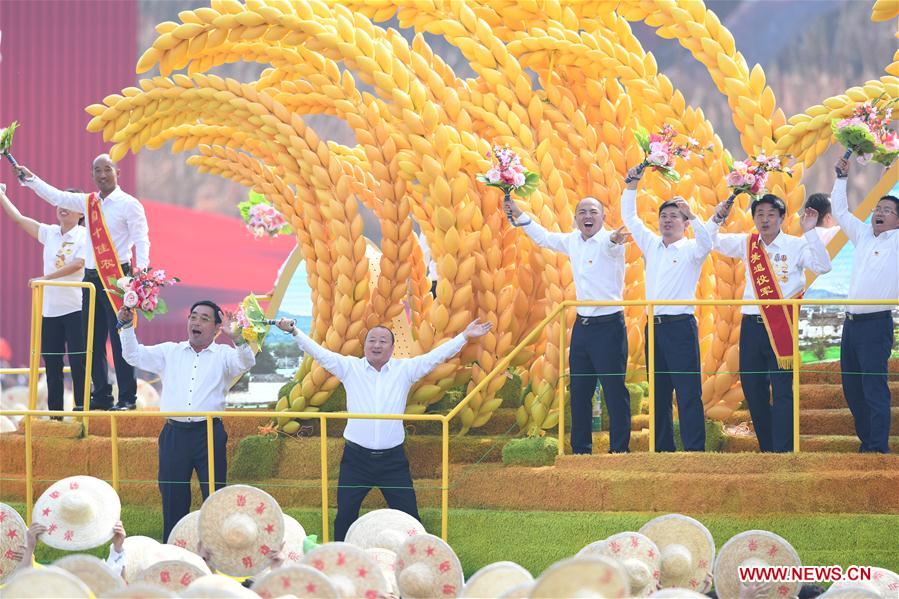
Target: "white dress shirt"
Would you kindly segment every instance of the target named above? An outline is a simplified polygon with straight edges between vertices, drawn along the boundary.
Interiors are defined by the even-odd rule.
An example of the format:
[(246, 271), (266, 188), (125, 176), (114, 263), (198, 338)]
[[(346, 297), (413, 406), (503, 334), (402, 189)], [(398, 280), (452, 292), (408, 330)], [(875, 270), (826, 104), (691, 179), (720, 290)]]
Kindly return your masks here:
[[(378, 414), (404, 414), (410, 388), (439, 365), (457, 354), (467, 342), (463, 333), (422, 355), (406, 359), (389, 359), (379, 372), (363, 357), (345, 356), (323, 348), (297, 328), (295, 338), (300, 349), (312, 356), (320, 365), (342, 381), (346, 392), (347, 411), (353, 413)], [(363, 447), (373, 450), (388, 449), (402, 444), (405, 436), (402, 420), (381, 420), (349, 419), (344, 432), (344, 438)]]
[(423, 256), (423, 262), (425, 263), (427, 270), (427, 275), (430, 281), (437, 281), (437, 266), (435, 261), (433, 260), (430, 249), (425, 236), (424, 232), (420, 232), (418, 236), (418, 240)]
[[(531, 218), (530, 223), (522, 227), (528, 236), (539, 246), (566, 254), (570, 259), (575, 284), (576, 298), (583, 301), (621, 301), (623, 293), (625, 248), (623, 244), (617, 244), (611, 241), (612, 231), (602, 229), (591, 237), (585, 240), (579, 230), (566, 233), (550, 233)], [(613, 314), (622, 311), (621, 306), (578, 306), (577, 313), (581, 316), (589, 317)], [(518, 220), (531, 217), (524, 214)]]
[(840, 226), (824, 227), (819, 226), (814, 229), (825, 246), (840, 232)]
[(125, 548), (123, 547), (121, 552), (116, 551), (112, 543), (109, 548), (109, 554), (106, 560), (106, 563), (115, 574), (122, 577), (125, 564)]
[[(150, 244), (148, 234), (148, 226), (144, 209), (137, 199), (117, 187), (105, 198), (100, 200), (101, 209), (110, 237), (119, 260), (122, 264), (131, 262), (131, 249), (134, 245), (136, 268), (141, 269), (148, 267)], [(86, 207), (88, 194), (61, 191), (35, 176), (24, 184), (51, 204), (84, 214), (87, 223)], [(92, 245), (88, 245), (90, 251), (86, 251), (85, 267), (89, 269), (97, 269)], [(93, 243), (88, 232), (87, 240), (89, 244)]]
[[(187, 341), (162, 343), (157, 345), (145, 346), (138, 343), (133, 327), (127, 327), (120, 331), (123, 358), (132, 366), (161, 375), (162, 389), (159, 411), (223, 411), (225, 406), (225, 398), (229, 385), (233, 379), (254, 366), (256, 357), (247, 343), (235, 348), (214, 342), (200, 352), (196, 352)], [(175, 418), (185, 422), (202, 421), (202, 417)]]
[[(846, 179), (836, 179), (831, 195), (832, 209), (835, 218), (855, 247), (854, 259), (848, 295), (848, 299), (899, 299), (899, 230), (890, 230), (875, 236), (872, 225), (864, 223), (849, 211), (846, 187), (847, 183)], [(857, 305), (847, 306), (847, 310), (854, 314), (877, 312), (895, 309), (895, 305)]]
[[(85, 260), (88, 242), (85, 227), (76, 225), (63, 235), (59, 225), (42, 224), (38, 228), (38, 239), (43, 245), (43, 275), (48, 275), (70, 264), (77, 259)], [(80, 288), (69, 288), (50, 286), (44, 286), (43, 317), (58, 317), (82, 310), (82, 292)], [(52, 280), (61, 282), (68, 281), (81, 282), (84, 274), (83, 268), (67, 275)]]
[[(774, 276), (777, 277), (783, 299), (790, 299), (805, 289), (805, 278), (804, 269), (808, 269), (818, 274), (823, 274), (831, 271), (831, 262), (828, 254), (817, 233), (813, 230), (808, 232), (802, 237), (798, 237), (779, 232), (771, 244), (766, 244), (759, 238), (769, 258)], [(748, 234), (718, 234), (718, 225), (710, 220), (709, 227), (715, 240), (715, 249), (720, 253), (729, 257), (743, 260), (745, 273), (744, 300), (755, 300), (756, 298), (747, 256)], [(760, 315), (759, 305), (743, 305), (741, 311), (745, 315)]]
[[(636, 207), (636, 190), (625, 190), (621, 200), (621, 211), (622, 219), (644, 256), (645, 266), (646, 298), (650, 300), (657, 299), (664, 300), (695, 299), (695, 291), (704, 261), (714, 246), (713, 238), (697, 217), (690, 220), (695, 235), (694, 239), (683, 238), (666, 246), (661, 236), (652, 232), (638, 217)], [(659, 315), (695, 314), (695, 306), (658, 306), (654, 308), (654, 314)]]

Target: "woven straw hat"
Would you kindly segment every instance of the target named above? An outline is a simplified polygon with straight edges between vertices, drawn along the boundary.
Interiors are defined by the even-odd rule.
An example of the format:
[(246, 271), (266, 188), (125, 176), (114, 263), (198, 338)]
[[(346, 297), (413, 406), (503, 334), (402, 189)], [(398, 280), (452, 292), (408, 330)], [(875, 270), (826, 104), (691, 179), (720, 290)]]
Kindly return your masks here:
[(618, 562), (603, 556), (591, 555), (568, 558), (557, 562), (545, 570), (537, 580), (529, 595), (530, 599), (553, 599), (561, 597), (596, 598), (614, 598), (629, 597), (629, 586), (625, 570)]
[(464, 583), (463, 571), (459, 560), (452, 548), (439, 537), (425, 533), (411, 536), (403, 543), (397, 555), (396, 572), (399, 591), (403, 599), (419, 599), (441, 597), (456, 597), (462, 590)]
[(536, 581), (533, 580), (528, 582), (516, 585), (506, 591), (497, 597), (499, 599), (528, 599)]
[(269, 555), (279, 549), (284, 536), (284, 521), (280, 506), (269, 494), (257, 488), (245, 485), (231, 485), (217, 491), (207, 498), (200, 509), (199, 536), (205, 549), (209, 550), (213, 566), (223, 573), (233, 576), (250, 576), (260, 572), (269, 566)]
[(459, 597), (470, 598), (497, 597), (515, 587), (534, 581), (531, 573), (516, 563), (508, 561), (502, 561), (486, 565), (476, 572), (466, 583)]
[(689, 588), (697, 591), (705, 586), (705, 582), (712, 569), (715, 556), (715, 545), (711, 534), (705, 526), (695, 519), (678, 514), (671, 514), (656, 518), (646, 523), (638, 532), (652, 539), (661, 553), (661, 574), (660, 581), (663, 588), (674, 587)]
[(65, 570), (74, 575), (87, 585), (94, 595), (100, 595), (125, 586), (124, 580), (118, 575), (102, 560), (92, 555), (84, 554), (77, 554), (64, 557), (54, 562), (54, 566)]
[[(272, 599), (289, 595), (311, 599), (337, 599), (342, 597), (333, 581), (323, 573), (309, 565), (292, 565), (277, 569), (257, 579), (252, 586), (252, 590), (264, 599)], [(357, 596), (364, 597), (364, 595), (347, 595), (346, 597)]]
[[(759, 530), (751, 530), (735, 535), (722, 546), (714, 567), (715, 592), (722, 597), (738, 596), (740, 590), (739, 567), (791, 566), (799, 567), (801, 563), (798, 555), (791, 545), (783, 538), (771, 532)], [(791, 597), (797, 594), (801, 586), (800, 582), (780, 582), (770, 585), (768, 592), (757, 596), (757, 599)]]
[(208, 569), (205, 571), (193, 564), (179, 559), (157, 561), (141, 571), (137, 578), (137, 582), (142, 582), (163, 587), (178, 593), (186, 589), (195, 580), (209, 574)]
[(378, 547), (364, 550), (365, 554), (371, 558), (378, 566), (387, 581), (391, 593), (399, 594), (396, 576), (396, 564), (397, 556), (394, 551)]
[(38, 498), (33, 509), (33, 522), (42, 524), (48, 527), (48, 531), (39, 539), (53, 548), (76, 551), (94, 548), (110, 541), (113, 535), (113, 527), (120, 518), (121, 505), (119, 497), (113, 488), (103, 480), (88, 476), (73, 476), (55, 482)]
[(341, 597), (365, 597), (370, 594), (383, 594), (388, 592), (389, 586), (379, 567), (362, 549), (345, 542), (334, 542), (319, 546), (307, 553), (303, 559), (303, 564), (312, 567), (326, 575), (334, 585)]
[(6, 504), (0, 502), (0, 584), (18, 567), (19, 561), (7, 556), (9, 551), (18, 551), (20, 547), (26, 544), (27, 526), (18, 512)]
[(426, 532), (424, 526), (415, 518), (404, 512), (392, 509), (378, 509), (367, 513), (360, 517), (350, 526), (345, 537), (345, 541), (364, 549), (372, 547), (381, 547), (398, 553), (404, 541), (409, 537)]
[(677, 599), (708, 599), (707, 595), (688, 589), (673, 587), (670, 588), (662, 589), (656, 591), (648, 596), (652, 599), (658, 598)]
[(194, 553), (198, 553), (199, 530), (199, 521), (200, 511), (196, 510), (187, 514), (178, 521), (172, 529), (167, 540), (167, 544), (178, 546)]
[(302, 561), (304, 553), (303, 547), (306, 536), (305, 530), (301, 524), (291, 516), (283, 514), (284, 528), (284, 544), (283, 551), (285, 558), (284, 565), (299, 565)]
[(618, 561), (624, 568), (627, 573), (632, 597), (645, 597), (658, 588), (661, 572), (661, 553), (653, 541), (644, 535), (636, 532), (624, 532), (610, 537), (602, 541), (590, 544), (580, 551), (577, 555), (602, 555)]
[(18, 571), (7, 581), (2, 591), (3, 597), (20, 599), (89, 598), (91, 589), (79, 579), (68, 571), (52, 566), (41, 568), (29, 568)]
[(899, 597), (899, 575), (889, 570), (882, 568), (875, 567), (871, 569), (871, 580), (865, 581), (845, 582), (839, 581), (834, 583), (829, 590), (838, 590), (848, 587), (861, 587), (876, 592), (883, 597)]
[(884, 596), (879, 593), (874, 586), (867, 581), (858, 581), (854, 582), (847, 582), (842, 586), (837, 586), (839, 583), (834, 583), (826, 592), (819, 596), (822, 599), (883, 599)]
[(177, 599), (177, 595), (171, 591), (162, 587), (157, 586), (144, 583), (134, 584), (112, 591), (99, 597), (99, 599)]
[(18, 429), (16, 421), (10, 417), (3, 415), (5, 416), (0, 416), (0, 434), (7, 433), (15, 433)]
[(130, 536), (125, 539), (123, 544), (125, 556), (124, 578), (129, 584), (139, 581), (143, 571), (158, 562), (176, 560), (187, 562), (208, 575), (212, 572), (200, 556), (178, 546), (158, 543), (155, 539), (142, 536)]
[(195, 579), (185, 590), (179, 591), (181, 599), (206, 599), (210, 598), (221, 599), (248, 599), (258, 597), (255, 593), (245, 587), (237, 580), (224, 575), (212, 574)]

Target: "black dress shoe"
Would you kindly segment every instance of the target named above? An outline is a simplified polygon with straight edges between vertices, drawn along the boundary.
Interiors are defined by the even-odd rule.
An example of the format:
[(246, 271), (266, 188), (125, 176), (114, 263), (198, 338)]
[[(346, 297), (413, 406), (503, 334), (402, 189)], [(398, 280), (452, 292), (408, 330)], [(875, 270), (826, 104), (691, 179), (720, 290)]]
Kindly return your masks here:
[(73, 405), (72, 411), (77, 412), (82, 412), (83, 410), (83, 406), (81, 405), (75, 405), (74, 407)]
[(110, 409), (114, 411), (127, 411), (136, 409), (136, 402), (127, 402), (125, 403), (120, 403)]
[(113, 408), (108, 404), (99, 404), (92, 402), (90, 404), (90, 411), (107, 411)]

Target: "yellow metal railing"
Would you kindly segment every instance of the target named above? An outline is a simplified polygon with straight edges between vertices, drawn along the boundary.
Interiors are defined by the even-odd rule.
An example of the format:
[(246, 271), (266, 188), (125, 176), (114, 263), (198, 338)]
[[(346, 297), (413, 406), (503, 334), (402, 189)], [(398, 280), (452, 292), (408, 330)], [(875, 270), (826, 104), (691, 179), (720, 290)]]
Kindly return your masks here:
[[(564, 453), (564, 439), (565, 355), (567, 327), (566, 310), (578, 306), (645, 306), (647, 310), (647, 332), (649, 403), (649, 451), (655, 451), (654, 397), (654, 310), (656, 306), (678, 305), (723, 306), (772, 304), (792, 306), (793, 315), (794, 450), (799, 452), (799, 375), (798, 318), (800, 305), (899, 305), (899, 300), (807, 300), (790, 299), (765, 302), (754, 300), (692, 300), (656, 301), (630, 300), (618, 302), (603, 301), (589, 302), (566, 301), (557, 306), (532, 330), (447, 414), (373, 414), (263, 411), (190, 412), (117, 412), (89, 413), (87, 397), (84, 412), (58, 412), (30, 410), (4, 410), (0, 415), (25, 416), (26, 501), (27, 520), (30, 524), (33, 499), (33, 446), (31, 418), (47, 416), (67, 416), (84, 418), (86, 435), (90, 417), (109, 417), (112, 467), (112, 487), (119, 489), (118, 418), (202, 417), (206, 420), (208, 456), (209, 490), (215, 487), (213, 418), (295, 418), (320, 420), (320, 435), (322, 521), (323, 541), (329, 541), (327, 429), (328, 420), (366, 419), (441, 422), (441, 536), (446, 540), (448, 530), (449, 453), (449, 423), (492, 379), (503, 374), (517, 355), (526, 347), (537, 341), (543, 330), (555, 319), (559, 319), (559, 379), (557, 385), (559, 453)], [(32, 409), (36, 400), (36, 376), (39, 369), (40, 308), (42, 297), (42, 282), (36, 282), (32, 315), (32, 351), (30, 368), (30, 405)], [(90, 364), (90, 343), (88, 345), (87, 368)], [(89, 284), (70, 283), (64, 286), (85, 286)], [(92, 298), (95, 289), (90, 285)], [(93, 329), (88, 326), (89, 337)], [(86, 376), (86, 388), (90, 381)], [(94, 318), (91, 311), (89, 321)]]

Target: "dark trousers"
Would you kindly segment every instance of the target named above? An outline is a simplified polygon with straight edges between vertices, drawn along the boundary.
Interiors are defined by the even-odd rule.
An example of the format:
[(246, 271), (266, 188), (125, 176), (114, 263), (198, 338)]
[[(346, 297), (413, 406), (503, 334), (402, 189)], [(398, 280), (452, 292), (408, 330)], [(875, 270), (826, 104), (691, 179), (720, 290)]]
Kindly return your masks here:
[(73, 382), (74, 402), (77, 407), (83, 406), (85, 366), (84, 344), (81, 313), (76, 311), (71, 313), (55, 317), (43, 317), (42, 324), (41, 345), (46, 371), (49, 410), (63, 410), (64, 377), (63, 372), (63, 354), (67, 352)]
[(402, 444), (385, 450), (370, 450), (348, 441), (346, 441), (339, 472), (337, 499), (337, 512), (335, 520), (335, 541), (343, 541), (350, 526), (358, 517), (362, 502), (373, 487), (379, 487), (390, 508), (402, 511), (420, 520), (408, 460)]
[[(116, 329), (117, 315), (105, 292), (97, 271), (92, 269), (86, 269), (84, 280), (93, 284), (96, 290), (96, 306), (93, 330), (92, 357), (92, 367), (91, 376), (93, 385), (92, 398), (92, 407), (107, 409), (112, 406), (112, 388), (108, 376), (108, 364), (106, 356), (106, 339), (111, 341), (113, 358), (118, 388), (118, 405), (133, 404), (136, 400), (136, 382), (134, 368), (124, 360), (119, 336)], [(82, 314), (86, 339), (86, 335), (90, 297), (87, 289), (83, 289)], [(130, 274), (130, 266), (123, 263), (122, 268), (126, 275)]]
[[(702, 399), (698, 332), (695, 316), (685, 315), (671, 320), (666, 316), (659, 317), (663, 320), (655, 324), (654, 358), (655, 362), (654, 390), (655, 404), (655, 447), (657, 452), (672, 452), (676, 449), (673, 432), (672, 394), (676, 392), (680, 427), (680, 435), (685, 451), (705, 451), (705, 425)], [(648, 365), (648, 343), (645, 352)]]
[(591, 318), (577, 317), (573, 328), (570, 346), (571, 445), (573, 454), (592, 454), (592, 400), (598, 380), (603, 390), (610, 427), (610, 453), (627, 452), (629, 448), (631, 422), (629, 394), (625, 385), (627, 354), (627, 339), (623, 313), (619, 312), (611, 315)]
[(742, 319), (739, 347), (739, 357), (740, 379), (761, 452), (793, 452), (793, 404), (792, 371), (779, 368), (764, 322), (758, 322), (761, 317), (754, 315), (744, 315)]
[[(158, 481), (162, 501), (163, 521), (163, 542), (167, 541), (171, 531), (180, 519), (189, 513), (192, 499), (190, 482), (194, 471), (196, 471), (204, 501), (209, 496), (209, 482), (206, 422), (185, 423), (168, 420), (159, 435), (159, 458)], [(215, 490), (225, 487), (227, 475), (226, 445), (228, 437), (220, 419), (213, 419), (214, 474)]]
[(857, 435), (861, 442), (859, 452), (871, 452), (888, 453), (891, 421), (891, 401), (887, 375), (888, 361), (895, 338), (894, 325), (890, 310), (867, 315), (861, 315), (846, 319), (843, 326), (841, 345), (842, 388), (849, 408), (853, 416)]

